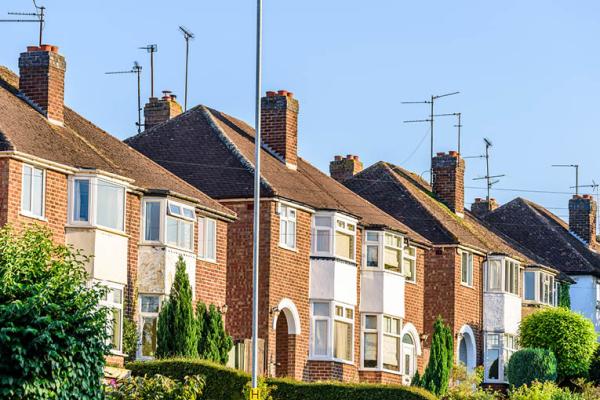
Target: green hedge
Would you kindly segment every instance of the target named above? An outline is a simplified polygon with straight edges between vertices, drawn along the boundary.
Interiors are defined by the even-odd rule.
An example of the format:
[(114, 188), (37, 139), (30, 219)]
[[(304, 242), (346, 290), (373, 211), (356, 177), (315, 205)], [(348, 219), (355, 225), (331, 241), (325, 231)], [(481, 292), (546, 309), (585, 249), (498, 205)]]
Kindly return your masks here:
[(204, 360), (176, 359), (168, 359), (166, 360), (144, 361), (138, 361), (126, 364), (126, 368), (132, 370), (132, 375), (137, 376), (160, 374), (175, 379), (181, 380), (186, 376), (197, 375), (201, 375), (205, 377), (206, 384), (204, 391), (203, 399), (208, 400), (243, 400), (242, 393), (243, 388), (250, 379), (249, 375), (237, 370), (232, 369)]
[(550, 350), (535, 348), (526, 348), (513, 353), (507, 366), (507, 375), (509, 383), (517, 388), (523, 385), (529, 385), (535, 381), (541, 382), (550, 381), (555, 382), (557, 378), (557, 364), (555, 356)]
[[(286, 379), (269, 379), (268, 384), (277, 388), (271, 393), (274, 400), (344, 400), (348, 399), (359, 400), (437, 400), (436, 396), (425, 390), (420, 388), (392, 385), (356, 384), (348, 384), (332, 382), (307, 383)], [(250, 379), (249, 375), (243, 372), (225, 367), (205, 360), (173, 359), (166, 360), (146, 361), (131, 362), (125, 366), (132, 371), (133, 376), (161, 374), (174, 379), (182, 379), (186, 376), (193, 375), (204, 375), (206, 382), (203, 399), (210, 400), (242, 400), (242, 390)]]

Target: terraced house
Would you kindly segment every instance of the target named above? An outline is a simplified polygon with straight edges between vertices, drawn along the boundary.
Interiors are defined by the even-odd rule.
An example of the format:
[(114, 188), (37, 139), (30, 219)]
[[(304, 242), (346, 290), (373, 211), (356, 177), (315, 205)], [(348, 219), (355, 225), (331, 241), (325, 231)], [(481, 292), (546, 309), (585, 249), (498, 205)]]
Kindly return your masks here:
[(356, 193), (368, 200), (431, 241), (432, 247), (425, 251), (425, 297), (424, 318), (425, 334), (430, 335), (435, 316), (441, 315), (453, 330), (456, 350), (455, 360), (466, 365), (469, 371), (482, 363), (485, 368), (485, 382), (492, 384), (507, 382), (503, 369), (516, 348), (516, 338), (523, 311), (523, 277), (529, 277), (530, 272), (549, 276), (549, 286), (543, 302), (553, 307), (556, 301), (555, 277), (559, 273), (535, 257), (505, 236), (490, 227), (464, 208), (464, 181), (465, 163), (457, 152), (437, 153), (433, 160), (433, 185), (431, 186), (416, 174), (387, 162), (378, 162), (363, 171), (351, 162), (357, 157), (345, 158), (338, 156), (330, 165), (331, 174)]
[(156, 343), (156, 321), (162, 299), (169, 294), (177, 259), (183, 257), (196, 299), (222, 307), (225, 303), (227, 248), (227, 225), (236, 218), (235, 213), (101, 129), (63, 104), (66, 62), (56, 46), (31, 46), (19, 56), (19, 76), (0, 66), (0, 225), (10, 224), (18, 228), (28, 224), (40, 224), (50, 228), (57, 242), (69, 244), (91, 257), (86, 266), (91, 280), (111, 288), (103, 303), (113, 309), (111, 325), (112, 363), (122, 363), (123, 315), (138, 319), (141, 331), (139, 357), (153, 357)]
[[(332, 380), (387, 382), (408, 382), (418, 369), (422, 371), (428, 353), (423, 344), (424, 252), (429, 246), (428, 240), (321, 172), (297, 155), (299, 103), (289, 91), (269, 92), (262, 100), (262, 123), (263, 131), (261, 181), (260, 281), (259, 330), (262, 372), (272, 376), (285, 376), (307, 380)], [(224, 113), (201, 105), (173, 118), (168, 118), (126, 142), (237, 213), (239, 219), (229, 227), (227, 299), (228, 304), (227, 327), (238, 343), (231, 357), (232, 365), (246, 370), (249, 366), (248, 351), (251, 333), (253, 177), (255, 133), (247, 124)]]
[[(594, 323), (597, 332), (600, 332), (600, 256), (596, 233), (596, 203), (591, 195), (575, 195), (569, 202), (569, 225), (542, 206), (522, 198), (517, 198), (508, 203), (485, 214), (483, 219), (530, 251), (550, 266), (569, 276), (574, 282), (570, 287), (571, 309), (580, 312)], [(531, 274), (525, 276), (525, 301), (530, 302), (546, 302), (547, 280), (543, 273)]]

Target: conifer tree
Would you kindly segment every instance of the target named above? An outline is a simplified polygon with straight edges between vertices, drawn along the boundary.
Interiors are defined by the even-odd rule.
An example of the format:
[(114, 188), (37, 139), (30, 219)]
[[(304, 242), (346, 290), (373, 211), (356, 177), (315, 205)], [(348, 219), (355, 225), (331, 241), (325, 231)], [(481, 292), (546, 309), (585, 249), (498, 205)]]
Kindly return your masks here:
[(429, 362), (422, 378), (422, 386), (437, 395), (443, 395), (447, 392), (450, 375), (453, 364), (453, 340), (452, 333), (449, 327), (445, 325), (440, 315), (434, 323), (434, 331), (432, 339)]
[(205, 359), (205, 350), (206, 346), (207, 330), (206, 318), (207, 308), (204, 302), (198, 302), (196, 306), (196, 313), (197, 335), (198, 339), (197, 344), (197, 350), (199, 357)]
[(159, 315), (158, 328), (158, 332), (157, 357), (161, 358), (170, 357), (193, 357), (197, 356), (197, 325), (194, 315), (192, 303), (192, 292), (187, 273), (185, 262), (181, 256), (176, 264), (176, 272), (169, 298), (165, 303)]
[(226, 332), (223, 323), (222, 315), (212, 303), (208, 308), (204, 303), (198, 303), (196, 311), (197, 324), (199, 333), (198, 342), (198, 353), (201, 358), (223, 364), (227, 364), (229, 352), (233, 346), (233, 342), (231, 338)]

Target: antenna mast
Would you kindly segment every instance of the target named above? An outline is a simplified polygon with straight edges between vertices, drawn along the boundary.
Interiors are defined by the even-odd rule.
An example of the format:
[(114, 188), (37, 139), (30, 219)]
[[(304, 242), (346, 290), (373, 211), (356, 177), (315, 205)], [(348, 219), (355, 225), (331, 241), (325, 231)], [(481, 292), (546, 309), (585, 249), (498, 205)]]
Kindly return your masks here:
[(185, 67), (185, 82), (184, 107), (184, 111), (187, 111), (188, 89), (188, 76), (189, 54), (189, 43), (190, 39), (194, 39), (194, 34), (189, 30), (183, 26), (179, 26), (179, 28), (183, 34), (186, 44)]
[(8, 12), (8, 15), (23, 16), (30, 16), (37, 17), (37, 19), (1, 19), (0, 22), (15, 22), (19, 23), (26, 22), (33, 22), (39, 24), (39, 46), (41, 47), (43, 40), (43, 30), (45, 23), (45, 7), (37, 5), (35, 0), (33, 0), (34, 7), (36, 8), (36, 12), (31, 13), (23, 12)]
[(151, 85), (151, 88), (150, 97), (154, 97), (154, 53), (157, 52), (157, 45), (155, 44), (151, 44), (141, 47), (138, 48), (140, 49), (147, 50), (148, 53), (150, 53)]
[(141, 133), (141, 126), (144, 126), (141, 122), (141, 110), (142, 112), (141, 103), (141, 74), (142, 68), (137, 61), (134, 61), (134, 64), (131, 70), (123, 71), (114, 71), (104, 73), (109, 75), (116, 74), (130, 74), (135, 73), (137, 76), (137, 107), (138, 121), (135, 123), (138, 128), (138, 134)]
[(490, 159), (489, 150), (492, 146), (492, 142), (488, 139), (484, 137), (485, 149), (485, 155), (479, 157), (486, 159), (486, 176), (477, 178), (474, 178), (474, 180), (480, 180), (485, 179), (487, 183), (487, 194), (486, 199), (488, 211), (491, 211), (491, 198), (490, 193), (493, 185), (499, 182), (499, 179), (492, 180), (495, 178), (499, 178), (505, 176), (504, 174), (491, 176), (490, 173), (489, 157)]
[(575, 170), (575, 187), (574, 185), (575, 190), (575, 194), (578, 195), (579, 193), (579, 165), (577, 164), (554, 164), (556, 165), (552, 165), (552, 167), (567, 167), (574, 168)]
[(461, 93), (457, 91), (441, 95), (432, 95), (429, 100), (420, 101), (416, 101), (402, 102), (402, 104), (430, 104), (430, 114), (429, 119), (404, 121), (405, 123), (420, 122), (430, 122), (430, 184), (433, 180), (433, 169), (434, 143), (434, 117), (436, 116), (434, 113), (434, 104), (437, 99), (454, 95)]

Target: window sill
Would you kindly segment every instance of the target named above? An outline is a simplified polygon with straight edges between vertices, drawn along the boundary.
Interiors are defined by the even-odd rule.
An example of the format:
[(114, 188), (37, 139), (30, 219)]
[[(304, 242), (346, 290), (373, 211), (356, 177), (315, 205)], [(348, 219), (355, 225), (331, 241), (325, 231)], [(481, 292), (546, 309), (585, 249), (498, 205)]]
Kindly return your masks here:
[(110, 355), (124, 357), (128, 356), (126, 354), (119, 350), (110, 349)]
[(470, 285), (466, 283), (462, 282), (461, 283), (460, 285), (463, 287), (471, 289), (475, 289), (475, 288), (472, 284)]
[(203, 257), (198, 256), (196, 260), (204, 262), (217, 265), (218, 263), (216, 259), (203, 258)]
[(284, 244), (280, 243), (278, 245), (279, 248), (293, 252), (298, 253), (298, 251), (297, 247), (290, 247)]
[(20, 215), (27, 218), (33, 219), (44, 222), (48, 222), (47, 218), (46, 218), (43, 216), (38, 216), (34, 214), (29, 213), (22, 211), (20, 211), (19, 215)]
[(124, 237), (129, 238), (130, 238), (130, 235), (129, 235), (123, 231), (118, 230), (97, 225), (85, 224), (76, 224), (70, 223), (66, 225), (65, 224), (65, 228), (80, 229), (94, 229)]
[(334, 362), (349, 365), (354, 365), (354, 362), (341, 359), (331, 358), (333, 357), (327, 357), (309, 356), (307, 361), (313, 361), (330, 362)]
[(401, 372), (387, 369), (381, 368), (369, 368), (363, 367), (359, 369), (360, 371), (375, 372), (380, 372), (392, 374), (400, 376), (404, 375)]
[(169, 249), (184, 252), (194, 256), (195, 257), (197, 257), (193, 249), (188, 249), (177, 246), (172, 244), (165, 243), (161, 245)]

